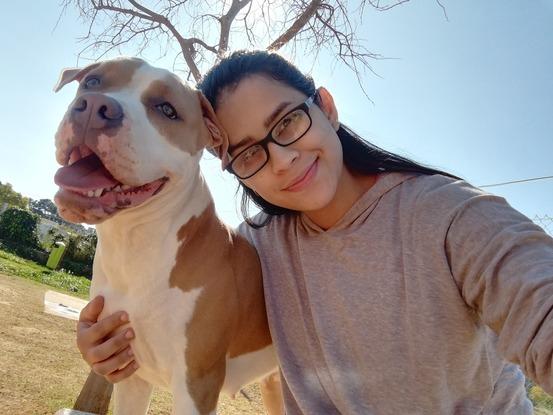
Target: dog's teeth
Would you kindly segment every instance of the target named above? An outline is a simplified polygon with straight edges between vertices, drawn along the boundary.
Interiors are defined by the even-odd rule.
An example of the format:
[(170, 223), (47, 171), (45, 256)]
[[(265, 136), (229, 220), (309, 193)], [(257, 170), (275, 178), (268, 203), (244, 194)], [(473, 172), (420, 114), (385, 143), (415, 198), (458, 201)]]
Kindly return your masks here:
[(103, 189), (96, 189), (94, 192), (94, 197), (100, 197), (103, 191)]
[(131, 188), (131, 186), (129, 185), (125, 185), (121, 186), (121, 189), (123, 190), (127, 190)]
[(87, 196), (90, 197), (94, 197), (95, 192), (93, 190), (89, 190), (87, 193)]
[(116, 192), (120, 192), (121, 191), (121, 187), (122, 186), (119, 185), (115, 186), (112, 190)]

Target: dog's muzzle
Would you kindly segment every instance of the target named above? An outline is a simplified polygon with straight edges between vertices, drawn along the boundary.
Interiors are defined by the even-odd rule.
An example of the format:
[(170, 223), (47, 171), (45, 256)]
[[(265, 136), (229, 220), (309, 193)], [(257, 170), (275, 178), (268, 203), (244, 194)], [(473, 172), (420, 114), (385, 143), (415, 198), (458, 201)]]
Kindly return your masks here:
[(91, 129), (100, 130), (120, 127), (124, 117), (123, 109), (117, 100), (111, 97), (98, 93), (84, 93), (76, 99), (71, 109), (71, 121), (76, 125), (84, 129)]

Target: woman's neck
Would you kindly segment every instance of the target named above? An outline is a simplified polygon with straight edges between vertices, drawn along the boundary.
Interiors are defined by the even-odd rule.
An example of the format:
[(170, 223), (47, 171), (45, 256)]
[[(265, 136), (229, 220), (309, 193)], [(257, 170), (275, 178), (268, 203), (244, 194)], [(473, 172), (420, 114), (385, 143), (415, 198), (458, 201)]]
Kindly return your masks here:
[(317, 210), (303, 212), (310, 220), (322, 229), (327, 230), (337, 223), (351, 208), (360, 198), (364, 194), (373, 186), (376, 181), (377, 175), (375, 174), (371, 175), (361, 174), (349, 171), (345, 166), (337, 187), (336, 192), (329, 204), (322, 208)]

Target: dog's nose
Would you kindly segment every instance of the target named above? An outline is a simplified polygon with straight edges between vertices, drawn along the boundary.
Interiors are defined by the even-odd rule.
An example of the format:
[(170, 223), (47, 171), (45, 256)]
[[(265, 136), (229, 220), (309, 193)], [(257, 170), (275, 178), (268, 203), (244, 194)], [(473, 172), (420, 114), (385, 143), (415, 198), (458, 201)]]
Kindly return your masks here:
[(81, 95), (74, 103), (72, 110), (72, 120), (85, 127), (96, 129), (101, 129), (117, 127), (121, 125), (124, 115), (123, 110), (118, 101), (111, 97), (98, 93), (89, 93)]

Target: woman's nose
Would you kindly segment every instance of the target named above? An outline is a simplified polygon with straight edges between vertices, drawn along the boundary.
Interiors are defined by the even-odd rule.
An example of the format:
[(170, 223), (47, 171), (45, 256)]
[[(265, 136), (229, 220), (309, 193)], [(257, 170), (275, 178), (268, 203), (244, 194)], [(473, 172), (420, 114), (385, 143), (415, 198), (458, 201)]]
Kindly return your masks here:
[(285, 147), (280, 146), (274, 143), (268, 143), (268, 149), (270, 157), (269, 162), (274, 173), (279, 173), (288, 169), (294, 162), (299, 156), (299, 151), (295, 149), (293, 145)]

